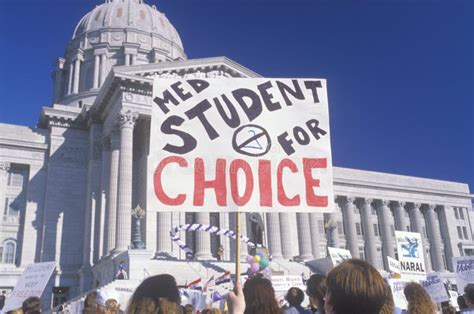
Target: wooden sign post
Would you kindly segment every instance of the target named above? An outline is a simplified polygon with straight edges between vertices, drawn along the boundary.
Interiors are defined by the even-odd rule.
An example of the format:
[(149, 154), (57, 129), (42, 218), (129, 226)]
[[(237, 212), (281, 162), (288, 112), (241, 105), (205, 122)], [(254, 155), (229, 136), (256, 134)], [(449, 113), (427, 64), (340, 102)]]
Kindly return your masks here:
[(240, 240), (241, 232), (241, 216), (240, 218), (241, 213), (237, 210), (235, 214), (236, 216), (236, 244), (235, 249), (236, 247), (235, 256), (235, 264), (236, 282), (240, 282), (240, 276), (241, 270), (240, 271), (240, 266), (241, 238)]

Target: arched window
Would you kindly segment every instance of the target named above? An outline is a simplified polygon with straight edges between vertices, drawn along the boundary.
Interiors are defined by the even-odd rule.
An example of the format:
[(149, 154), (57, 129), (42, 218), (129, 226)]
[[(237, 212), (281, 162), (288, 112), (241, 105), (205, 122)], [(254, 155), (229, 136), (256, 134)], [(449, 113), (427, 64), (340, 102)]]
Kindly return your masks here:
[(3, 250), (2, 263), (5, 264), (13, 264), (15, 263), (15, 259), (16, 243), (14, 240), (6, 240), (3, 244)]

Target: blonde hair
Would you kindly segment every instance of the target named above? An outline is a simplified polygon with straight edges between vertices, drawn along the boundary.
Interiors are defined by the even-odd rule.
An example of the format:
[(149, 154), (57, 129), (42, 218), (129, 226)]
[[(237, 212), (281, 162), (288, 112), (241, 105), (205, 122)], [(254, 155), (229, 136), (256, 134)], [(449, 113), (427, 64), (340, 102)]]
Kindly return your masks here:
[(120, 304), (114, 299), (108, 299), (105, 303), (105, 314), (117, 314), (120, 308)]
[(7, 312), (5, 313), (8, 314), (23, 314), (23, 312), (22, 308), (17, 308), (19, 309), (14, 309)]

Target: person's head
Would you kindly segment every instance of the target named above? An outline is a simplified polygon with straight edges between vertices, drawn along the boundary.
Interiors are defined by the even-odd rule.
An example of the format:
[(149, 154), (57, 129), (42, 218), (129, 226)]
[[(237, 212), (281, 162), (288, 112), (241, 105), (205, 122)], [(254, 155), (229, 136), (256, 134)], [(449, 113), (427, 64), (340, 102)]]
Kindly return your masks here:
[(405, 286), (404, 290), (404, 294), (406, 298), (408, 305), (407, 310), (409, 313), (430, 314), (436, 313), (436, 306), (433, 302), (427, 291), (419, 284), (414, 282), (410, 282)]
[(24, 301), (22, 305), (22, 309), (25, 314), (33, 314), (40, 313), (42, 309), (42, 304), (40, 298), (36, 297), (29, 297)]
[(5, 289), (4, 291), (3, 289), (1, 293), (3, 294), (1, 295), (3, 295), (7, 294), (6, 293)]
[(22, 308), (17, 308), (19, 309), (15, 309), (7, 311), (6, 314), (23, 314), (23, 312)]
[(85, 299), (84, 301), (84, 305), (83, 314), (91, 314), (96, 313), (97, 309), (97, 302), (96, 304), (97, 293), (98, 292), (94, 291), (87, 294)]
[(176, 281), (174, 277), (168, 274), (162, 274), (153, 276), (146, 279), (137, 287), (132, 296), (129, 302), (129, 305), (127, 309), (127, 313), (141, 313), (137, 311), (142, 299), (147, 298), (153, 300), (157, 308), (160, 307), (160, 299), (165, 299), (170, 302), (180, 304), (180, 296), (179, 291), (177, 287)]
[(464, 299), (467, 307), (470, 308), (474, 308), (474, 284), (470, 283), (471, 284), (467, 284), (464, 289)]
[(289, 289), (285, 297), (285, 298), (288, 302), (290, 306), (300, 306), (304, 299), (304, 292), (300, 289), (296, 287), (293, 287)]
[(278, 313), (279, 309), (278, 304), (275, 298), (274, 290), (270, 281), (262, 276), (257, 276), (247, 280), (244, 285), (243, 290), (246, 305), (245, 310), (245, 314), (269, 314)]
[(164, 298), (160, 298), (159, 301), (159, 307), (158, 314), (179, 314), (181, 313), (181, 309), (179, 303), (168, 300), (170, 299)]
[(191, 304), (187, 304), (184, 306), (183, 313), (186, 314), (192, 314), (194, 313), (194, 309), (192, 305)]
[(386, 302), (387, 294), (387, 288), (383, 279), (379, 272), (367, 262), (356, 259), (348, 259), (330, 271), (326, 280), (327, 289), (325, 307), (325, 313), (330, 314), (360, 313), (373, 314), (378, 313)]
[(219, 309), (215, 308), (209, 308), (211, 309), (206, 309), (202, 311), (202, 314), (221, 314), (221, 311)]
[(327, 288), (326, 287), (326, 276), (319, 274), (312, 274), (306, 283), (307, 287), (306, 293), (308, 296), (312, 305), (316, 307), (320, 313), (324, 314), (324, 300)]
[(464, 296), (463, 295), (459, 295), (457, 298), (457, 303), (458, 305), (460, 310), (466, 309), (467, 307)]
[(118, 301), (119, 297), (118, 293), (113, 290), (108, 290), (104, 289), (99, 291), (96, 298), (97, 310), (99, 313), (112, 314), (117, 313), (118, 309), (119, 311), (120, 306)]
[(395, 309), (395, 303), (394, 305), (393, 295), (391, 290), (389, 286), (386, 285), (386, 297), (385, 302), (380, 311), (379, 310), (379, 314), (393, 314)]

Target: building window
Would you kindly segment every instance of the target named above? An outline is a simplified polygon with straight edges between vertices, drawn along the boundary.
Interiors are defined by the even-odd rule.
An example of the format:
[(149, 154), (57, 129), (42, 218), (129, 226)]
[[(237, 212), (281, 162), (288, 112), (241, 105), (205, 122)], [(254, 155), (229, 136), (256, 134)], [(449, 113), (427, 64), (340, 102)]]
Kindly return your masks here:
[(19, 169), (11, 168), (9, 173), (8, 180), (8, 185), (14, 187), (21, 187), (24, 185), (23, 184), (25, 173)]
[(459, 219), (458, 209), (455, 207), (454, 208), (455, 218), (458, 219)]
[(337, 221), (337, 227), (338, 233), (339, 235), (343, 235), (344, 233), (344, 231), (343, 226), (341, 221)]
[(463, 239), (463, 236), (462, 231), (460, 226), (457, 226), (457, 230), (459, 239)]
[(464, 237), (464, 238), (468, 240), (469, 239), (467, 231), (467, 228), (463, 226), (462, 229)]
[(391, 233), (392, 237), (395, 237), (395, 229), (394, 225), (390, 225)]
[(378, 237), (379, 235), (379, 231), (378, 224), (373, 224), (374, 234), (374, 235)]
[(412, 226), (408, 225), (407, 224), (406, 229), (408, 232), (411, 232), (411, 227)]
[(11, 198), (7, 198), (5, 199), (4, 212), (4, 216), (7, 217), (18, 217), (19, 215), (19, 209), (18, 202), (14, 200), (16, 199)]
[(327, 255), (327, 246), (325, 245), (320, 245), (320, 250), (319, 254), (320, 258), (325, 258)]
[(459, 215), (461, 220), (464, 220), (464, 212), (463, 208), (459, 208)]
[(365, 254), (364, 247), (359, 247), (359, 257), (361, 260), (365, 260)]
[(356, 222), (356, 231), (357, 235), (361, 236), (362, 235), (362, 231), (361, 224), (358, 222)]
[(8, 240), (4, 242), (3, 246), (2, 263), (5, 264), (14, 264), (15, 258), (15, 256), (16, 244), (14, 240)]

